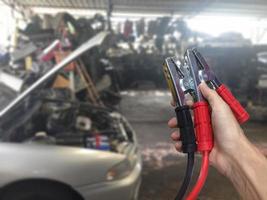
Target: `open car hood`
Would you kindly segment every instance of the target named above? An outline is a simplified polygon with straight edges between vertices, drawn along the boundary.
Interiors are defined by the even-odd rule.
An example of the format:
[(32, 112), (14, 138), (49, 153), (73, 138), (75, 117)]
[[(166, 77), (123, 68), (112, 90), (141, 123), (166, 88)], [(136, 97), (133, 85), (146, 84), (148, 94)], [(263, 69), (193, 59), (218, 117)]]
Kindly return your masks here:
[(18, 104), (31, 94), (38, 88), (39, 88), (52, 77), (60, 70), (83, 54), (84, 53), (94, 47), (101, 45), (108, 34), (108, 32), (104, 31), (98, 34), (92, 38), (90, 39), (75, 50), (68, 56), (50, 70), (40, 78), (36, 81), (29, 87), (25, 90), (12, 101), (3, 109), (0, 112), (0, 120), (11, 110)]

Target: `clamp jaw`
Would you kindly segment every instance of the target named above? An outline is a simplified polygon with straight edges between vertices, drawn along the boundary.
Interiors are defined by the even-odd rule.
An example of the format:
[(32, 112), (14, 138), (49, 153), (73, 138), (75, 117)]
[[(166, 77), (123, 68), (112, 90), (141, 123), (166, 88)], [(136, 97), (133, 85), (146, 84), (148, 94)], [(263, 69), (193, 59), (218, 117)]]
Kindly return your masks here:
[(239, 123), (241, 124), (245, 122), (249, 119), (249, 115), (239, 102), (233, 95), (229, 89), (223, 84), (221, 83), (214, 73), (205, 60), (202, 56), (197, 50), (198, 49), (193, 49), (191, 50), (190, 50), (195, 57), (198, 66), (199, 78), (203, 81), (204, 81), (211, 84), (216, 91), (229, 106)]
[(192, 79), (188, 76), (189, 74), (184, 70), (183, 66), (179, 60), (174, 57), (170, 58), (167, 58), (163, 67), (166, 80), (169, 87), (171, 91), (176, 108), (175, 109), (178, 125), (180, 129), (181, 138), (182, 144), (182, 149), (184, 153), (190, 153), (195, 152), (197, 148), (195, 138), (194, 127), (191, 116), (189, 106), (185, 102), (185, 94), (189, 92), (188, 88), (189, 88), (192, 83)]
[(211, 123), (211, 119), (209, 106), (198, 87), (202, 80), (199, 72), (198, 63), (194, 54), (192, 50), (188, 49), (185, 54), (184, 58), (185, 62), (185, 66), (190, 73), (190, 75), (193, 79), (194, 83), (192, 88), (191, 89), (193, 92), (194, 106), (193, 104), (194, 118), (194, 124), (196, 133), (197, 147), (198, 151), (201, 152), (208, 151), (208, 152), (212, 150), (214, 144), (213, 139), (213, 133)]

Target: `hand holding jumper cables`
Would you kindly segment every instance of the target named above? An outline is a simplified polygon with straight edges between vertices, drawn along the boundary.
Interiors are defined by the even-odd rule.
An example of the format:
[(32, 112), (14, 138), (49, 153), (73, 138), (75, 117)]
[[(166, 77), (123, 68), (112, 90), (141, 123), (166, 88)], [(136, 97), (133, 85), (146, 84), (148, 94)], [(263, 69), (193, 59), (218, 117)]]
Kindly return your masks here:
[[(209, 158), (211, 165), (215, 167), (218, 171), (230, 179), (240, 195), (242, 199), (251, 200), (260, 200), (267, 199), (267, 161), (263, 154), (251, 143), (248, 140), (244, 134), (242, 129), (238, 123), (229, 107), (215, 91), (211, 89), (203, 82), (199, 87), (203, 95), (207, 100), (211, 108), (211, 118), (214, 137), (214, 145)], [(176, 142), (175, 146), (178, 151), (181, 151), (180, 131), (176, 131), (171, 134), (171, 138)], [(176, 118), (172, 118), (168, 123), (169, 128), (177, 128), (177, 122)], [(191, 106), (193, 102), (188, 101), (189, 106)]]
[[(179, 127), (179, 132), (174, 132), (171, 136), (173, 140), (177, 142), (175, 145), (177, 150), (187, 154), (188, 158), (186, 171), (183, 183), (176, 197), (176, 200), (181, 200), (185, 194), (190, 182), (192, 176), (194, 163), (194, 155), (196, 151), (202, 153), (202, 161), (200, 173), (198, 180), (190, 193), (187, 195), (186, 200), (192, 200), (196, 199), (204, 184), (208, 174), (209, 162), (230, 179), (236, 187), (243, 198), (248, 199), (262, 199), (267, 198), (267, 193), (264, 188), (267, 182), (267, 175), (263, 175), (265, 169), (267, 171), (267, 162), (264, 156), (251, 144), (247, 140), (239, 124), (246, 122), (250, 118), (248, 114), (238, 101), (227, 88), (219, 81), (202, 56), (196, 49), (188, 49), (182, 62), (175, 57), (167, 58), (163, 67), (166, 79), (174, 100), (173, 105), (175, 106), (176, 118), (169, 121), (170, 128)], [(192, 104), (186, 102), (186, 94), (190, 94), (193, 100)], [(191, 118), (190, 109), (194, 110), (194, 125)], [(207, 82), (213, 90), (204, 83)]]

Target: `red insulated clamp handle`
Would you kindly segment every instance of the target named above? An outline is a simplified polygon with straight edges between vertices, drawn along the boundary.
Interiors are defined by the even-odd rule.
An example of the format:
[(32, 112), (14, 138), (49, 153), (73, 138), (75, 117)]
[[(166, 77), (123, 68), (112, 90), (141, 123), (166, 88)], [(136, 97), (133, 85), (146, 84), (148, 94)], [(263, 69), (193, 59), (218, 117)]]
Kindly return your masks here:
[(239, 101), (235, 98), (231, 92), (226, 86), (222, 84), (221, 86), (216, 89), (217, 92), (229, 106), (231, 109), (236, 118), (240, 124), (244, 123), (245, 122), (249, 119), (249, 115), (245, 109), (242, 106)]
[(198, 151), (202, 152), (205, 151), (211, 151), (213, 147), (214, 142), (213, 141), (213, 133), (212, 129), (210, 113), (209, 106), (207, 102), (201, 101), (202, 102), (197, 102), (193, 105), (194, 115), (194, 122), (196, 137), (197, 143), (197, 147)]

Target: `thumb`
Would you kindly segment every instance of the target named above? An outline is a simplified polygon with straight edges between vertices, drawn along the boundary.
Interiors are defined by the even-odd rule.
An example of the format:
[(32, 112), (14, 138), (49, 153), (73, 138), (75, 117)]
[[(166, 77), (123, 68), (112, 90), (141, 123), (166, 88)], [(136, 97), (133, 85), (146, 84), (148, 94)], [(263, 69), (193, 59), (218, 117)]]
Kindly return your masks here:
[(204, 82), (202, 82), (199, 86), (199, 88), (201, 92), (204, 97), (209, 103), (212, 108), (217, 107), (215, 106), (222, 103), (222, 99), (220, 97), (217, 93), (217, 92), (209, 88), (207, 84)]

